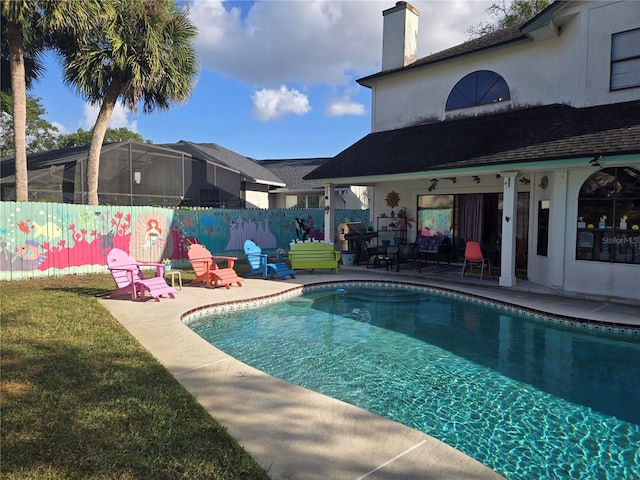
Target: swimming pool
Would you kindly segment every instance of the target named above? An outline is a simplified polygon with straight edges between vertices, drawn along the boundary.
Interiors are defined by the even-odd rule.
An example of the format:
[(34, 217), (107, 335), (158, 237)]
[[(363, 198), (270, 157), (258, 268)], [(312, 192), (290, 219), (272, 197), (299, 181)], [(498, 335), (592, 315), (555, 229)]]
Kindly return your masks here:
[(246, 363), (275, 376), (353, 404), (425, 432), (470, 455), (510, 479), (549, 478), (640, 478), (640, 385), (640, 345), (636, 339), (561, 327), (509, 310), (416, 289), (347, 286), (344, 296), (335, 289), (318, 289), (280, 304), (197, 320), (190, 326), (215, 346)]

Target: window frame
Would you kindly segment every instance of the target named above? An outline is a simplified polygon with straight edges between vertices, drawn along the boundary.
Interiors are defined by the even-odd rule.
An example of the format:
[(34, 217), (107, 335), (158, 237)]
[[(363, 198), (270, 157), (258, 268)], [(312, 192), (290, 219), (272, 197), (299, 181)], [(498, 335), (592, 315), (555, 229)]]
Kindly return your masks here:
[(631, 166), (606, 167), (589, 176), (583, 183), (577, 196), (577, 211), (575, 260), (615, 264), (640, 264), (640, 170)]
[[(476, 70), (466, 75), (457, 81), (449, 93), (446, 101), (445, 108), (446, 112), (505, 102), (510, 100), (510, 88), (504, 77), (492, 70)], [(497, 93), (506, 91), (506, 94), (494, 100), (494, 95), (490, 95), (492, 90), (497, 87), (501, 90)], [(456, 97), (463, 98), (468, 102), (461, 106), (451, 106)], [(469, 83), (472, 83), (474, 88), (473, 99), (469, 96), (470, 92), (464, 90), (469, 88)], [(481, 75), (487, 77), (487, 73), (494, 78), (480, 78)], [(482, 91), (477, 90), (483, 85)], [(490, 85), (487, 88), (485, 83)]]
[[(290, 209), (314, 209), (321, 208), (321, 202), (324, 195), (318, 194), (285, 194), (285, 208)], [(293, 197), (297, 198), (294, 206), (288, 206), (288, 200)], [(310, 206), (309, 207), (310, 203), (317, 203), (317, 206)], [(300, 204), (302, 199), (304, 199), (304, 205)], [(313, 200), (310, 202), (311, 198)]]
[(615, 66), (634, 63), (640, 63), (640, 42), (635, 43), (637, 51), (633, 54), (617, 58), (615, 50), (614, 52), (616, 38), (620, 38), (624, 35), (634, 33), (640, 38), (640, 27), (628, 30), (611, 34), (610, 68), (610, 77), (609, 88), (611, 92), (640, 87), (640, 67), (639, 65), (637, 76), (633, 84), (621, 86), (614, 86), (614, 72)]

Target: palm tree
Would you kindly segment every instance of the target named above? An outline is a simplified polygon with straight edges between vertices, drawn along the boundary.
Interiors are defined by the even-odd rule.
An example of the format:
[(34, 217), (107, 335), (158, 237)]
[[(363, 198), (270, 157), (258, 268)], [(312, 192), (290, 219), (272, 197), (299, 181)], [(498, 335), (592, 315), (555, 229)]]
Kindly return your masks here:
[[(1, 5), (3, 38), (2, 47), (2, 91), (11, 91), (16, 183), (16, 201), (28, 201), (27, 149), (26, 140), (27, 106), (27, 90), (41, 77), (44, 70), (40, 57), (48, 45), (51, 31), (60, 28), (65, 28), (78, 34), (88, 25), (88, 19), (96, 7), (100, 8), (100, 0), (85, 0), (81, 2), (62, 2), (54, 0), (2, 0)], [(5, 74), (7, 63), (11, 78), (7, 81)]]
[(174, 0), (111, 0), (112, 11), (101, 17), (90, 34), (62, 39), (57, 46), (63, 60), (65, 83), (75, 88), (89, 103), (101, 105), (94, 128), (88, 155), (87, 170), (88, 204), (98, 205), (98, 181), (101, 146), (112, 114), (119, 98), (131, 112), (136, 112), (141, 101), (144, 113), (150, 113), (155, 109), (168, 110), (171, 103), (186, 101), (192, 92), (198, 68), (196, 56), (192, 41), (198, 32), (187, 16), (187, 12), (179, 9)]
[[(26, 201), (28, 197), (28, 186), (26, 140), (27, 98), (26, 94), (27, 84), (38, 78), (42, 70), (42, 65), (37, 58), (44, 48), (42, 42), (37, 41), (38, 35), (32, 35), (36, 27), (39, 16), (36, 0), (2, 0), (1, 8), (3, 33), (6, 37), (6, 43), (9, 62), (10, 80), (12, 99), (12, 111), (15, 158), (16, 201)], [(25, 57), (31, 59), (31, 68), (26, 76)], [(5, 84), (2, 89), (7, 89)]]

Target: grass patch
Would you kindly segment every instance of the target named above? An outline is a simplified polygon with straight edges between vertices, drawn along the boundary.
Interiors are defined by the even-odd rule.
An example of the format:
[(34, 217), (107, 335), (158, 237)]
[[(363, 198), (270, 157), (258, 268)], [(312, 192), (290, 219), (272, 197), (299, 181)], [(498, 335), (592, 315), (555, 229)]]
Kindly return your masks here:
[(0, 283), (0, 298), (2, 309), (1, 342), (2, 346), (0, 396), (2, 406), (1, 475), (3, 479), (74, 479), (78, 478), (113, 479), (268, 479), (268, 475), (175, 379), (97, 302), (96, 297), (106, 295), (115, 290), (111, 275), (83, 275), (33, 279)]

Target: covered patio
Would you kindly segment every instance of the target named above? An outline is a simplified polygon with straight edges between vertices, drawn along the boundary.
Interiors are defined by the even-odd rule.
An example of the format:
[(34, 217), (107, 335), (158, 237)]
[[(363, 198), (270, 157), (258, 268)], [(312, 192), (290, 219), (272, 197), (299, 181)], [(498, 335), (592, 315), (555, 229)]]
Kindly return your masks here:
[[(333, 185), (346, 183), (371, 187), (371, 222), (382, 216), (393, 216), (400, 208), (411, 221), (407, 227), (406, 243), (414, 242), (423, 235), (438, 234), (448, 236), (453, 246), (451, 260), (458, 260), (465, 241), (479, 242), (492, 263), (492, 272), (499, 270), (498, 285), (505, 287), (514, 287), (521, 273), (537, 284), (557, 290), (635, 298), (640, 268), (624, 269), (611, 256), (586, 263), (578, 255), (578, 224), (583, 208), (579, 201), (582, 186), (593, 183), (592, 176), (597, 173), (610, 185), (628, 184), (616, 191), (637, 192), (640, 179), (636, 174), (640, 159), (637, 147), (640, 136), (637, 114), (639, 101), (584, 108), (556, 105), (525, 108), (371, 133), (304, 177), (325, 185), (325, 225), (332, 225), (334, 212)], [(640, 223), (637, 199), (630, 198), (628, 204), (636, 223)], [(637, 233), (617, 231), (621, 242), (633, 242)], [(587, 280), (598, 276), (611, 279), (595, 284)], [(393, 192), (399, 201), (390, 205), (386, 198)]]

